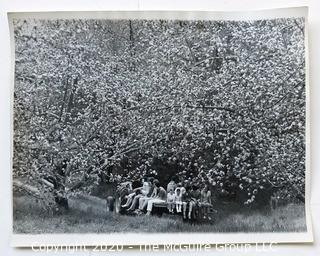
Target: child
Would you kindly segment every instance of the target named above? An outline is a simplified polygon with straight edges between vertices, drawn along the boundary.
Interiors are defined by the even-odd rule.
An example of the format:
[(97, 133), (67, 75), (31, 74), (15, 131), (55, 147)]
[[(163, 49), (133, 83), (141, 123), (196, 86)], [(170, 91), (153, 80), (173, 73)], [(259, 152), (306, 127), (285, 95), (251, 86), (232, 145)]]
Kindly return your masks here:
[(177, 213), (181, 213), (182, 211), (182, 196), (181, 189), (179, 188), (177, 188), (175, 192), (175, 197), (176, 211)]
[(187, 207), (188, 207), (191, 200), (191, 188), (189, 185), (185, 187), (185, 191), (186, 192), (182, 193), (182, 201), (183, 215), (183, 219), (186, 219), (186, 215)]
[(168, 203), (167, 208), (168, 206), (169, 213), (173, 214), (174, 212), (175, 202), (176, 200), (174, 190), (171, 188), (167, 195), (167, 205)]
[(175, 190), (177, 185), (176, 184), (174, 180), (172, 179), (171, 179), (167, 186), (167, 192), (169, 192), (172, 188), (174, 192), (174, 190)]

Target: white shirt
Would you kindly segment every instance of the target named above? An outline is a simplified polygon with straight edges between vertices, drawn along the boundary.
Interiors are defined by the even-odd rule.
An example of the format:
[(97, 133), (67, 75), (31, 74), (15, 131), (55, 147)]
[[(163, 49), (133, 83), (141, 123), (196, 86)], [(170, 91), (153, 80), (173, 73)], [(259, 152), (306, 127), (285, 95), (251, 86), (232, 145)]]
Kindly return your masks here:
[(169, 203), (175, 202), (175, 197), (177, 196), (173, 193), (174, 194), (168, 193), (167, 196), (167, 202), (171, 202)]
[(149, 192), (151, 187), (149, 182), (144, 182), (143, 185), (141, 192), (143, 195), (147, 195)]

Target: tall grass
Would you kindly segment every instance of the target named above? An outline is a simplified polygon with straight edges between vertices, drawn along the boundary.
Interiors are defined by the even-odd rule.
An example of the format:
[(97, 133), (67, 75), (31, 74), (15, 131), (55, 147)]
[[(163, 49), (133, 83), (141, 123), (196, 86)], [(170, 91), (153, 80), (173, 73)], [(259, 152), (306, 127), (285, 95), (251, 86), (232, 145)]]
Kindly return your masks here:
[(226, 211), (220, 211), (211, 222), (199, 223), (195, 224), (183, 222), (181, 216), (175, 216), (163, 215), (162, 217), (152, 216), (127, 216), (106, 212), (105, 205), (95, 203), (91, 204), (84, 200), (76, 199), (70, 200), (70, 210), (61, 214), (49, 214), (43, 211), (40, 204), (27, 197), (19, 197), (14, 199), (14, 218), (13, 227), (14, 233), (101, 233), (124, 232), (299, 232), (306, 231), (304, 205), (292, 204), (280, 207), (273, 211), (263, 210), (243, 210), (239, 209), (226, 213)]

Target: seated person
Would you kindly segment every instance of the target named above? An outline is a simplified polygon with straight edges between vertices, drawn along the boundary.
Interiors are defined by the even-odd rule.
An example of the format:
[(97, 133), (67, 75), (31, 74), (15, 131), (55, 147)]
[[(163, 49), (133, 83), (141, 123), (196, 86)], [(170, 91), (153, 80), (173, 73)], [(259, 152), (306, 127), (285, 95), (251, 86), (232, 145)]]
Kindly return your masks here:
[(188, 218), (191, 219), (192, 217), (192, 213), (194, 213), (194, 211), (195, 207), (199, 206), (201, 195), (201, 193), (198, 187), (199, 186), (193, 185), (192, 188), (191, 192), (190, 190), (191, 199), (189, 203), (189, 211)]
[(167, 194), (167, 206), (169, 213), (174, 213), (174, 209), (176, 204), (176, 195), (172, 187), (169, 192)]
[(177, 184), (177, 186), (175, 190), (176, 193), (177, 189), (181, 189), (180, 190), (181, 195), (185, 193), (186, 191), (186, 189), (184, 185), (180, 182)]
[(182, 200), (183, 214), (183, 218), (186, 219), (186, 213), (187, 207), (189, 204), (191, 200), (191, 196), (190, 192), (191, 188), (190, 186), (186, 186), (185, 189), (185, 191), (182, 195)]
[(176, 183), (173, 178), (172, 178), (168, 184), (167, 187), (167, 192), (169, 192), (172, 188), (173, 192), (175, 190), (177, 186)]
[(144, 180), (142, 189), (140, 191), (138, 190), (136, 191), (136, 195), (134, 195), (130, 206), (127, 210), (128, 211), (134, 211), (138, 205), (140, 198), (151, 195), (153, 191), (153, 186), (152, 184), (153, 178), (149, 178)]
[(176, 211), (177, 213), (181, 213), (183, 211), (181, 210), (182, 204), (182, 197), (181, 188), (177, 187), (179, 188), (176, 188), (175, 193), (175, 199)]
[(139, 198), (139, 210), (142, 211), (145, 209), (146, 209), (148, 201), (151, 199), (152, 199), (156, 198), (159, 191), (159, 181), (156, 179), (154, 179), (153, 182), (153, 186), (152, 186), (150, 191), (148, 195)]
[[(186, 213), (187, 205), (189, 202), (189, 197), (188, 193), (186, 196), (185, 194), (190, 188), (189, 181), (187, 180), (182, 181), (184, 182), (179, 182), (176, 189), (177, 192), (177, 189), (180, 189), (181, 197), (181, 203), (183, 210), (183, 217), (185, 220), (186, 216)], [(181, 211), (181, 207), (180, 205), (180, 209)]]
[(204, 219), (208, 218), (209, 220), (212, 219), (208, 216), (209, 212), (209, 208), (212, 204), (211, 195), (211, 191), (209, 189), (208, 185), (206, 184), (202, 190), (201, 193), (200, 205), (202, 209)]
[(132, 189), (131, 182), (122, 182), (122, 183), (118, 185), (117, 190), (121, 198), (123, 198), (127, 196), (128, 194), (132, 193)]
[(186, 213), (187, 207), (189, 208), (188, 213), (188, 218), (190, 219), (192, 218), (192, 214), (195, 207), (196, 206), (198, 205), (200, 198), (200, 192), (198, 188), (194, 185), (192, 186), (188, 186), (186, 189), (186, 191), (182, 197), (183, 213), (183, 218), (186, 218)]
[(166, 198), (167, 194), (165, 189), (163, 187), (159, 187), (158, 190), (157, 196), (154, 198), (148, 200), (147, 203), (147, 211), (146, 215), (150, 215), (152, 211), (154, 203), (164, 203), (166, 202)]
[(138, 187), (134, 189), (133, 189), (132, 193), (131, 193), (128, 195), (126, 197), (127, 200), (125, 204), (120, 207), (126, 208), (129, 207), (132, 203), (134, 198), (136, 195), (146, 193), (144, 192), (148, 190), (148, 184), (147, 177), (143, 177), (141, 181), (142, 187)]

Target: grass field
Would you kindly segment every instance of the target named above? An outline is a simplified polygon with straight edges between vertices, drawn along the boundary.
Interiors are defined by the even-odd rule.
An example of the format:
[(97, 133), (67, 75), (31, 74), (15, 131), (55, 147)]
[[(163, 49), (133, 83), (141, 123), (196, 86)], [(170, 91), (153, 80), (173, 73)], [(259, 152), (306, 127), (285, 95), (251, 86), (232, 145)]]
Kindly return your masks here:
[(106, 212), (105, 207), (96, 202), (94, 203), (89, 203), (82, 199), (70, 200), (70, 211), (59, 215), (47, 215), (34, 200), (28, 197), (23, 196), (14, 198), (14, 208), (13, 229), (14, 233), (29, 233), (33, 234), (42, 233), (100, 233), (123, 232), (302, 232), (306, 230), (304, 205), (292, 204), (280, 207), (272, 212), (264, 210), (250, 210), (237, 209), (228, 213), (224, 210), (219, 211), (214, 221), (210, 223), (192, 224), (183, 222), (181, 216), (175, 216), (163, 215), (161, 218), (156, 216), (132, 216), (118, 215)]

